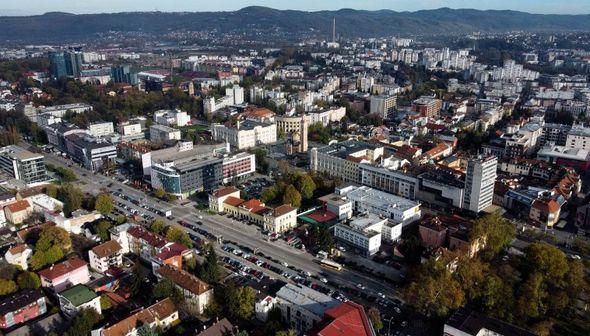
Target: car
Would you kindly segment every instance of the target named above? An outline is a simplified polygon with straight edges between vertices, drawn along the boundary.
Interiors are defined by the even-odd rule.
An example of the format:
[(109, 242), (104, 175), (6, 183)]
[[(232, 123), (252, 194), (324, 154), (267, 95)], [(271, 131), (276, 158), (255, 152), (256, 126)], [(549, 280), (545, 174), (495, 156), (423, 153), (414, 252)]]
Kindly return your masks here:
[(285, 267), (289, 267), (288, 263), (284, 262), (280, 263)]
[(401, 313), (401, 309), (398, 307), (394, 307), (394, 311), (399, 314)]

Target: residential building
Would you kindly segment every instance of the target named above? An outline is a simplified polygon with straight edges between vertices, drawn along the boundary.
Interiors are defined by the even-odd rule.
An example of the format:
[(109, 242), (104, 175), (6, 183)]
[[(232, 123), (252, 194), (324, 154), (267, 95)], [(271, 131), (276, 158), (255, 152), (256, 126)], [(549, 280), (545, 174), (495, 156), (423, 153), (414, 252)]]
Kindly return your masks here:
[(12, 175), (15, 179), (20, 180), (29, 185), (47, 182), (49, 180), (43, 155), (30, 152), (22, 148), (15, 145), (12, 145), (0, 148), (0, 169)]
[(237, 84), (230, 88), (226, 88), (226, 97), (229, 97), (231, 102), (230, 105), (240, 105), (244, 103), (244, 89), (238, 85)]
[(4, 256), (7, 263), (18, 266), (23, 270), (28, 270), (28, 264), (33, 253), (33, 250), (26, 244), (19, 244), (13, 246), (8, 249)]
[(46, 313), (47, 311), (47, 305), (46, 298), (41, 289), (24, 289), (5, 298), (0, 302), (0, 329), (7, 329), (34, 319)]
[(190, 116), (185, 112), (178, 109), (174, 110), (159, 110), (155, 112), (153, 118), (154, 118), (154, 122), (161, 125), (183, 127), (190, 124), (191, 120)]
[(156, 274), (161, 277), (169, 280), (175, 284), (177, 288), (182, 294), (184, 298), (184, 302), (183, 305), (187, 312), (196, 315), (202, 315), (206, 307), (211, 301), (213, 298), (213, 287), (188, 272), (178, 268), (167, 265), (164, 265), (157, 269)]
[(442, 101), (431, 97), (420, 97), (412, 102), (411, 110), (418, 113), (424, 117), (432, 117), (439, 114), (439, 113), (442, 108)]
[(590, 198), (586, 198), (586, 202), (582, 203), (582, 205), (579, 205), (576, 212), (575, 223), (578, 228), (581, 228), (585, 230), (590, 230)]
[(549, 228), (555, 225), (559, 221), (561, 208), (560, 204), (555, 200), (551, 198), (542, 198), (538, 199), (535, 199), (530, 207), (529, 218), (534, 221), (540, 224), (544, 228)]
[(343, 335), (366, 336), (375, 336), (377, 335), (369, 318), (367, 315), (363, 306), (352, 301), (347, 301), (325, 311), (323, 320), (321, 321), (319, 329), (316, 333), (312, 333), (313, 336), (332, 336)]
[(378, 166), (367, 164), (359, 164), (361, 179), (360, 183), (367, 186), (380, 190), (412, 200), (416, 199), (418, 188), (418, 178), (410, 173), (396, 168), (384, 166)]
[(76, 234), (80, 234), (84, 231), (82, 228), (84, 224), (89, 223), (102, 218), (102, 216), (97, 210), (90, 212), (84, 209), (78, 209), (71, 213), (71, 217), (66, 217), (62, 212), (46, 211), (44, 214), (45, 220), (50, 221), (54, 223), (59, 227), (71, 233)]
[(467, 165), (467, 170), (465, 178), (465, 194), (463, 202), (463, 208), (473, 212), (478, 213), (492, 205), (494, 185), (496, 180), (497, 162), (497, 158), (494, 156), (489, 156), (485, 157), (482, 156), (470, 159)]
[(45, 194), (37, 194), (27, 197), (26, 200), (33, 206), (33, 211), (39, 213), (43, 214), (46, 212), (54, 212), (61, 213), (64, 207), (64, 203), (56, 199)]
[(233, 326), (231, 322), (226, 318), (224, 318), (216, 322), (212, 325), (208, 327), (202, 332), (196, 334), (196, 336), (222, 336), (233, 335), (238, 332), (237, 328)]
[(382, 146), (378, 146), (364, 142), (351, 140), (336, 143), (320, 148), (312, 148), (310, 151), (310, 167), (312, 171), (324, 173), (341, 179), (345, 182), (361, 183), (361, 175), (360, 164), (365, 163), (373, 163), (379, 158), (383, 157), (384, 149)]
[(95, 292), (85, 285), (80, 284), (74, 286), (59, 293), (57, 295), (59, 301), (60, 309), (65, 316), (70, 319), (76, 316), (82, 309), (94, 309), (98, 314), (102, 313), (101, 309), (100, 298)]
[(387, 241), (392, 242), (400, 239), (402, 231), (402, 224), (393, 221), (371, 213), (367, 213), (354, 217), (347, 221), (338, 224), (334, 226), (334, 237), (338, 240), (350, 245), (360, 252), (363, 256), (371, 256), (379, 251), (382, 241)]
[(94, 247), (88, 252), (89, 258), (90, 267), (95, 270), (99, 272), (104, 274), (109, 268), (114, 267), (118, 267), (122, 264), (122, 260), (123, 250), (121, 246), (116, 240), (110, 240), (106, 242)]
[(587, 171), (590, 167), (590, 151), (578, 148), (570, 148), (563, 146), (548, 145), (541, 148), (537, 153), (537, 159), (564, 166), (574, 168), (581, 172)]
[(242, 121), (238, 119), (235, 126), (224, 125), (220, 124), (214, 124), (211, 126), (212, 136), (215, 141), (228, 142), (233, 149), (241, 150), (261, 145), (277, 143), (277, 127), (275, 123), (261, 122), (246, 119)]
[(50, 288), (56, 293), (73, 286), (87, 283), (90, 279), (88, 264), (78, 257), (75, 257), (49, 267), (38, 272), (41, 282), (42, 287)]
[(178, 140), (179, 142), (181, 139), (181, 131), (164, 125), (157, 124), (150, 126), (149, 131), (150, 140), (154, 142), (166, 142)]
[(88, 129), (89, 134), (93, 136), (94, 137), (102, 137), (110, 135), (114, 133), (114, 124), (111, 122), (96, 122), (88, 125), (87, 129)]
[(380, 116), (384, 119), (390, 118), (395, 110), (397, 99), (397, 97), (392, 95), (381, 95), (377, 96), (370, 96), (370, 114), (376, 114)]
[(33, 212), (33, 207), (31, 206), (29, 201), (25, 200), (19, 200), (4, 206), (4, 213), (6, 220), (14, 225), (18, 225), (22, 223), (29, 218), (29, 217)]
[(66, 137), (66, 146), (68, 155), (75, 161), (82, 164), (85, 168), (94, 172), (100, 170), (105, 164), (112, 163), (117, 159), (117, 147), (113, 144), (106, 140), (89, 136), (82, 136), (79, 134), (73, 134)]
[(173, 326), (180, 322), (178, 310), (170, 298), (166, 298), (145, 309), (143, 309), (124, 319), (112, 325), (103, 327), (92, 331), (90, 336), (136, 336), (142, 330), (160, 330), (164, 332), (168, 330)]
[(590, 151), (590, 127), (585, 127), (578, 125), (574, 125), (571, 129), (567, 135), (565, 146), (568, 148), (572, 148), (585, 150)]
[(444, 326), (443, 336), (481, 336), (485, 335), (504, 336), (535, 336), (537, 334), (495, 318), (489, 317), (479, 313), (464, 308), (460, 308), (448, 319)]
[(251, 154), (246, 152), (242, 152), (232, 156), (225, 156), (222, 161), (223, 183), (228, 183), (235, 179), (242, 178), (246, 176), (252, 175), (256, 170), (255, 154)]
[(164, 237), (151, 232), (139, 226), (130, 226), (124, 227), (113, 235), (112, 231), (112, 239), (120, 243), (124, 250), (139, 255), (144, 261), (152, 262), (152, 266), (154, 270), (161, 265), (171, 265), (178, 268), (182, 268), (183, 261), (184, 257), (191, 253), (189, 249), (180, 244), (167, 241)]
[(338, 188), (337, 193), (344, 196), (352, 202), (353, 210), (358, 213), (372, 213), (392, 220), (396, 223), (400, 223), (405, 226), (421, 218), (420, 203), (394, 195), (365, 186), (358, 187), (352, 186)]
[(286, 326), (293, 329), (298, 333), (302, 333), (318, 326), (324, 315), (327, 310), (340, 304), (340, 301), (334, 299), (327, 295), (323, 294), (308, 287), (292, 284), (286, 284), (276, 293), (277, 306), (281, 311), (282, 319)]
[(266, 296), (261, 300), (257, 301), (255, 305), (255, 312), (256, 318), (260, 321), (265, 322), (268, 320), (268, 316), (269, 312), (275, 308), (276, 304), (276, 298), (275, 298), (271, 296)]

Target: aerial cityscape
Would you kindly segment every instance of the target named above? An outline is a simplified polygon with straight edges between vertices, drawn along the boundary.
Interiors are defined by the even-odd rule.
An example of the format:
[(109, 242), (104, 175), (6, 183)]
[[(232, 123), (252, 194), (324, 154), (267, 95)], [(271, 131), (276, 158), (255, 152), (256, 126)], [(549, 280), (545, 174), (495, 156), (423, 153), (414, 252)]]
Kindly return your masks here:
[(23, 1), (0, 5), (0, 335), (19, 336), (172, 336), (590, 336), (590, 3), (578, 0), (502, 1), (301, 1), (283, 2), (234, 0), (223, 3), (192, 1)]

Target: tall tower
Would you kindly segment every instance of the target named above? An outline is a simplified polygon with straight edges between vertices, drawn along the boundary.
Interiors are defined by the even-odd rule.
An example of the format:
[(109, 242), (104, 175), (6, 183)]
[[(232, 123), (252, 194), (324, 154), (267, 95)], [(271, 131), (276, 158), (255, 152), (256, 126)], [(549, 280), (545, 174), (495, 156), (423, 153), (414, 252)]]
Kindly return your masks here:
[(300, 123), (300, 145), (299, 152), (304, 153), (308, 151), (308, 123), (304, 112), (303, 111)]
[(336, 20), (334, 16), (333, 21), (332, 42), (335, 43), (336, 41)]
[(487, 157), (479, 156), (468, 161), (465, 184), (465, 191), (463, 204), (463, 208), (471, 211), (477, 213), (492, 205), (494, 185), (496, 180), (497, 160), (495, 156), (489, 156)]

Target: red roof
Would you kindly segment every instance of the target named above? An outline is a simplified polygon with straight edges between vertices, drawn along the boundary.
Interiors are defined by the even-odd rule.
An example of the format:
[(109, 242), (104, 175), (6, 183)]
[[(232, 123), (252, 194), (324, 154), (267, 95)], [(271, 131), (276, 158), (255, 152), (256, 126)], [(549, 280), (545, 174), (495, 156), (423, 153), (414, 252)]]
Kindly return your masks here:
[(323, 223), (331, 221), (338, 218), (338, 215), (330, 211), (323, 209), (318, 209), (312, 213), (307, 215), (308, 218), (310, 218), (319, 223)]
[(230, 196), (225, 199), (224, 204), (227, 204), (236, 207), (244, 203), (244, 200), (231, 196)]
[(240, 206), (243, 208), (248, 209), (252, 209), (264, 206), (264, 203), (256, 199), (250, 199), (250, 200), (243, 202)]
[(10, 211), (12, 213), (19, 212), (25, 210), (30, 207), (30, 203), (26, 200), (19, 200), (6, 206)]
[(42, 277), (52, 280), (83, 267), (87, 267), (87, 263), (83, 260), (77, 257), (75, 257), (70, 259), (63, 262), (40, 271), (37, 273)]
[(214, 196), (219, 197), (217, 198), (222, 197), (228, 195), (237, 191), (239, 190), (234, 187), (223, 187), (225, 188), (221, 188), (214, 191)]
[(136, 226), (128, 230), (128, 234), (136, 238), (144, 240), (151, 246), (156, 248), (160, 248), (166, 245), (167, 243), (166, 239), (139, 226)]
[(173, 243), (163, 248), (161, 252), (157, 254), (157, 257), (162, 260), (166, 260), (172, 257), (179, 256), (183, 254), (187, 249), (188, 248), (183, 245), (178, 243)]
[(362, 306), (351, 301), (347, 301), (339, 305), (326, 310), (324, 320), (329, 321), (327, 325), (317, 333), (317, 336), (347, 336), (351, 335), (358, 336), (372, 336), (373, 334), (372, 329), (367, 316)]
[(555, 213), (559, 211), (560, 209), (560, 205), (555, 200), (551, 199), (536, 199), (531, 206), (545, 213)]

